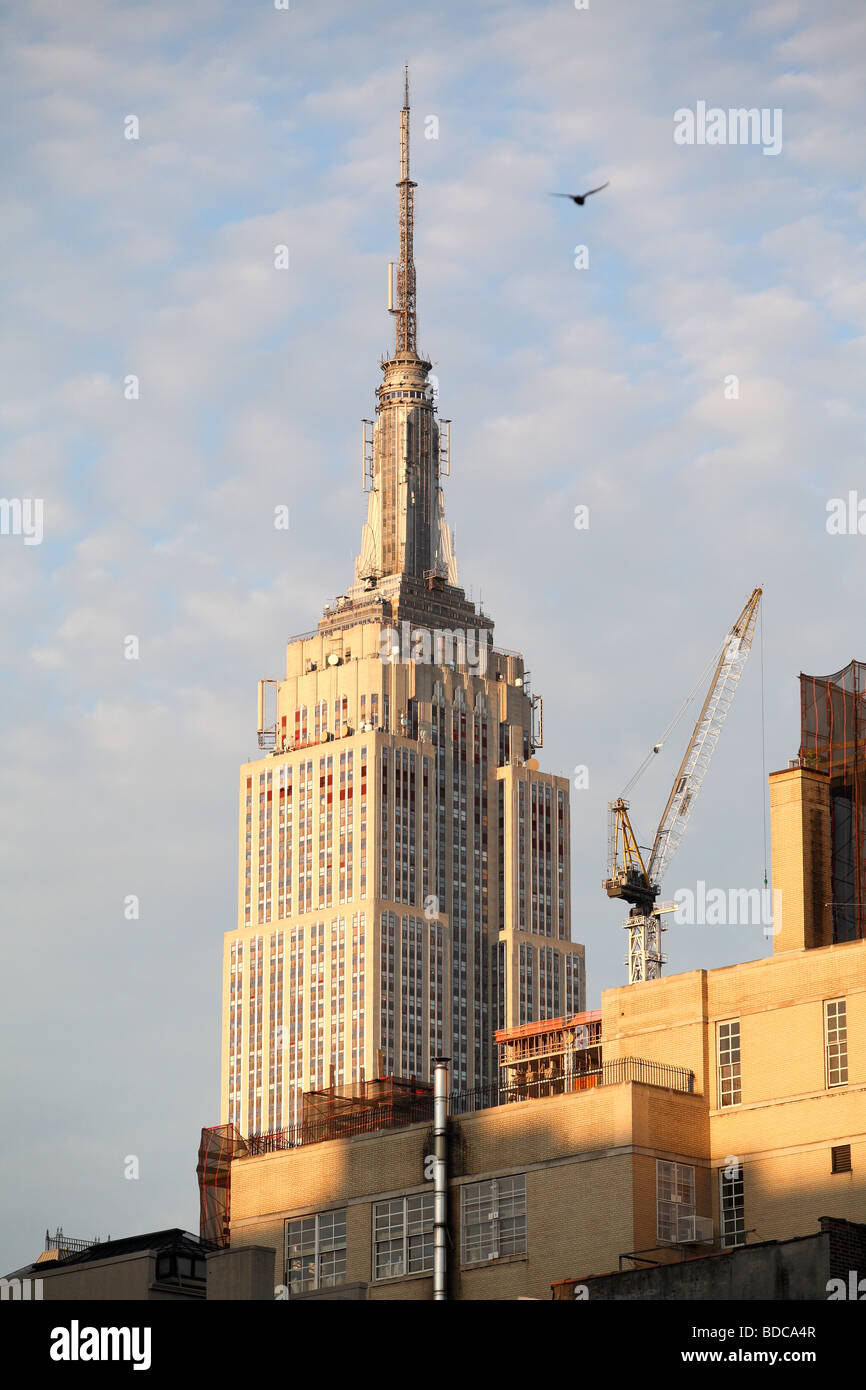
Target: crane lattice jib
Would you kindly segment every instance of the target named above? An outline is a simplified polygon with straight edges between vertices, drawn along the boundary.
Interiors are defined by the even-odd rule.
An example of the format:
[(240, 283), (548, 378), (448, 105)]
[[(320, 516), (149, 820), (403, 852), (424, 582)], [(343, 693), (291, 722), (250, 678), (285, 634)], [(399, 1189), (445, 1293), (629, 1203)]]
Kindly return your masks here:
[(727, 636), (706, 698), (673, 786), (652, 847), (647, 872), (652, 883), (659, 883), (682, 838), (690, 813), (706, 772), (752, 645), (762, 590), (756, 588)]

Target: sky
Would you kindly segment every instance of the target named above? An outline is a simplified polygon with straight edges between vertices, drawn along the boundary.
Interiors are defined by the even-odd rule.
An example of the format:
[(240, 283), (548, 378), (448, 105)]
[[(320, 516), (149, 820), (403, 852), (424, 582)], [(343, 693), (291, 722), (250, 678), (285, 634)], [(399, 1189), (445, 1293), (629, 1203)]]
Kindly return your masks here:
[[(221, 937), (236, 924), (237, 767), (256, 752), (256, 680), (282, 671), (287, 637), (315, 626), (324, 605), (350, 582), (364, 515), (358, 440), (391, 338), (385, 265), (395, 257), (402, 64), (411, 65), (419, 345), (433, 361), (453, 449), (445, 506), (456, 535), (460, 582), (496, 621), (496, 644), (523, 651), (544, 706), (543, 769), (589, 780), (572, 794), (573, 937), (586, 945), (589, 1007), (626, 978), (621, 906), (604, 897), (608, 801), (620, 792), (689, 692), (755, 585), (764, 586), (761, 627), (687, 832), (662, 888), (665, 899), (681, 889), (761, 887), (765, 866), (765, 778), (799, 749), (798, 673), (827, 674), (866, 654), (861, 622), (866, 536), (828, 532), (828, 503), (866, 492), (864, 467), (866, 11), (859, 0), (644, 4), (637, 0), (490, 0), (400, 8), (382, 2), (165, 0), (8, 0), (0, 9), (3, 294), (0, 497), (43, 500), (42, 543), (0, 533), (0, 700), (3, 712), (0, 839), (4, 959), (2, 1092), (10, 1135), (1, 1159), (0, 1262), (5, 1272), (38, 1255), (46, 1228), (82, 1238), (197, 1225), (196, 1156), (200, 1127), (218, 1122)], [(772, 945), (759, 926), (672, 926), (666, 935), (667, 974), (759, 957)], [(699, 105), (780, 112), (781, 149), (765, 154), (762, 144), (677, 144), (675, 113)], [(691, 712), (635, 789), (631, 809), (643, 843), (650, 841), (696, 713)], [(581, 208), (548, 193), (577, 191), (610, 182)], [(274, 246), (289, 247), (289, 269), (275, 269)], [(289, 530), (273, 527), (278, 505), (290, 507)], [(588, 507), (589, 528), (575, 529), (575, 507)]]

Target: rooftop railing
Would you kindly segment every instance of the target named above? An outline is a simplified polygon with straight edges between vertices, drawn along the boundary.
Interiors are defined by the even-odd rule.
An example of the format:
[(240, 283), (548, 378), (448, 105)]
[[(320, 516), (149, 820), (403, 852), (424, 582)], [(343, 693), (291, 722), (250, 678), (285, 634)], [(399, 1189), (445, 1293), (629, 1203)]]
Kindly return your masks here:
[[(449, 1114), (458, 1118), (503, 1105), (631, 1082), (687, 1093), (694, 1093), (694, 1073), (690, 1070), (639, 1058), (625, 1057), (605, 1062), (594, 1070), (566, 1073), (505, 1086), (494, 1084), (469, 1090), (450, 1092)], [(361, 1134), (403, 1127), (417, 1122), (432, 1121), (432, 1096), (397, 1107), (366, 1107), (346, 1110), (314, 1123), (301, 1123), (273, 1131), (251, 1134), (246, 1141), (250, 1157)]]
[(56, 1251), (59, 1255), (78, 1254), (100, 1243), (97, 1238), (89, 1239), (77, 1238), (65, 1236), (59, 1227), (53, 1236), (46, 1230), (45, 1251)]
[(629, 1056), (604, 1062), (595, 1068), (583, 1070), (566, 1070), (550, 1076), (540, 1076), (504, 1086), (495, 1084), (460, 1093), (452, 1093), (449, 1110), (452, 1115), (465, 1115), (494, 1106), (564, 1094), (631, 1082), (694, 1094), (694, 1073), (688, 1069)]

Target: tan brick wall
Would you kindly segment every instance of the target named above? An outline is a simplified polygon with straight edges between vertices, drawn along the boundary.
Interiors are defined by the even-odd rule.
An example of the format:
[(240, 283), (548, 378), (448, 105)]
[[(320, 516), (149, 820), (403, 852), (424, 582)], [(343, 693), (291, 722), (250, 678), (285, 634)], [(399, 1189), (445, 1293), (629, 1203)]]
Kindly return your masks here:
[(832, 915), (827, 905), (832, 899), (831, 868), (829, 777), (825, 774), (803, 768), (794, 768), (771, 774), (769, 779), (770, 797), (773, 889), (781, 892), (782, 929), (772, 938), (775, 953), (795, 949), (820, 947), (832, 943)]
[(740, 1018), (743, 1047), (743, 1104), (824, 1088), (823, 1000), (845, 996), (848, 1008), (850, 1083), (866, 1082), (866, 940), (755, 960), (711, 971), (697, 971), (606, 991), (602, 995), (604, 1059), (630, 1055), (694, 1070), (696, 1090), (708, 1097), (712, 1108), (716, 1105), (716, 1024), (721, 1020)]
[[(816, 1231), (821, 1215), (866, 1220), (866, 940), (780, 955), (708, 972), (699, 971), (605, 992), (603, 999), (604, 1056), (633, 1055), (692, 1069), (696, 1072), (696, 1094), (626, 1083), (488, 1110), (454, 1120), (451, 1226), (458, 1233), (461, 1183), (513, 1172), (527, 1173), (528, 1256), (465, 1269), (459, 1267), (459, 1249), (452, 1252), (453, 1296), (468, 1300), (547, 1296), (552, 1280), (609, 1272), (627, 1251), (652, 1249), (656, 1241), (656, 1158), (666, 1158), (695, 1165), (697, 1215), (718, 1217), (718, 1169), (735, 1158), (744, 1165), (746, 1224), (755, 1240), (784, 1239)], [(424, 1124), (235, 1162), (232, 1177), (232, 1244), (270, 1244), (275, 1250), (275, 1284), (282, 1282), (284, 1223), (288, 1217), (348, 1204), (348, 1283), (371, 1283), (372, 1203), (385, 1196), (425, 1190), (423, 1166), (431, 1126)], [(716, 1024), (727, 1017), (741, 1020), (743, 1098), (737, 1107), (716, 1108)], [(847, 1000), (849, 1084), (830, 1090), (825, 1087), (823, 1001), (840, 996)], [(370, 1287), (369, 1296), (378, 1299), (429, 1299), (430, 1279), (416, 1278)], [(831, 1174), (830, 1147), (851, 1142), (853, 1174)]]
[(527, 1256), (484, 1266), (459, 1268), (454, 1292), (461, 1300), (514, 1299), (519, 1296), (549, 1299), (551, 1280), (567, 1276), (556, 1271), (590, 1268), (616, 1268), (619, 1253), (635, 1248), (632, 1221), (632, 1155), (627, 1153), (585, 1162), (575, 1162), (527, 1172)]
[[(681, 1259), (680, 1249), (658, 1245), (657, 1205), (657, 1155), (636, 1154), (634, 1162), (634, 1205), (635, 1209), (633, 1250), (648, 1253), (650, 1258), (660, 1263)], [(695, 1169), (695, 1213), (697, 1217), (713, 1218), (712, 1191), (713, 1176), (709, 1163), (694, 1154), (692, 1165)], [(675, 1154), (658, 1156), (689, 1160), (689, 1150), (683, 1150), (680, 1158)], [(701, 1252), (706, 1253), (707, 1246)]]
[[(636, 1248), (635, 1210), (649, 1199), (651, 1211), (643, 1226), (655, 1236), (654, 1158), (641, 1160), (650, 1174), (648, 1197), (635, 1201), (633, 1145), (686, 1162), (706, 1155), (706, 1109), (701, 1098), (629, 1083), (480, 1112), (454, 1121), (455, 1141), (452, 1147), (451, 1230), (460, 1232), (460, 1187), (465, 1183), (504, 1173), (527, 1173), (527, 1255), (462, 1269), (459, 1248), (453, 1254), (453, 1292), (462, 1299), (548, 1297), (550, 1282), (580, 1268), (588, 1273), (615, 1268), (620, 1254)], [(232, 1174), (232, 1244), (266, 1244), (275, 1249), (275, 1285), (283, 1281), (284, 1224), (287, 1218), (347, 1204), (347, 1283), (372, 1281), (372, 1203), (387, 1196), (425, 1190), (422, 1161), (428, 1149), (429, 1126), (417, 1125), (406, 1129), (326, 1143), (235, 1162)], [(370, 1297), (424, 1299), (431, 1297), (431, 1280), (414, 1278), (370, 1287)]]
[(706, 971), (695, 971), (604, 991), (602, 995), (602, 1015), (603, 1057), (607, 1060), (630, 1055), (692, 1070), (695, 1075), (695, 1090), (706, 1095), (710, 1059), (707, 1036)]

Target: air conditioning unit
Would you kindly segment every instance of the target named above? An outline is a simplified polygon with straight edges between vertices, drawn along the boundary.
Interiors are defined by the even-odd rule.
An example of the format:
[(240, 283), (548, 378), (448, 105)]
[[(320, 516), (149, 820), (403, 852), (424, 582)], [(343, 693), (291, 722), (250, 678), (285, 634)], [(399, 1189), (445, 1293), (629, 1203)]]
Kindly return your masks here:
[(712, 1219), (693, 1216), (688, 1217), (679, 1217), (677, 1224), (677, 1243), (682, 1244), (704, 1244), (713, 1242), (714, 1230)]

